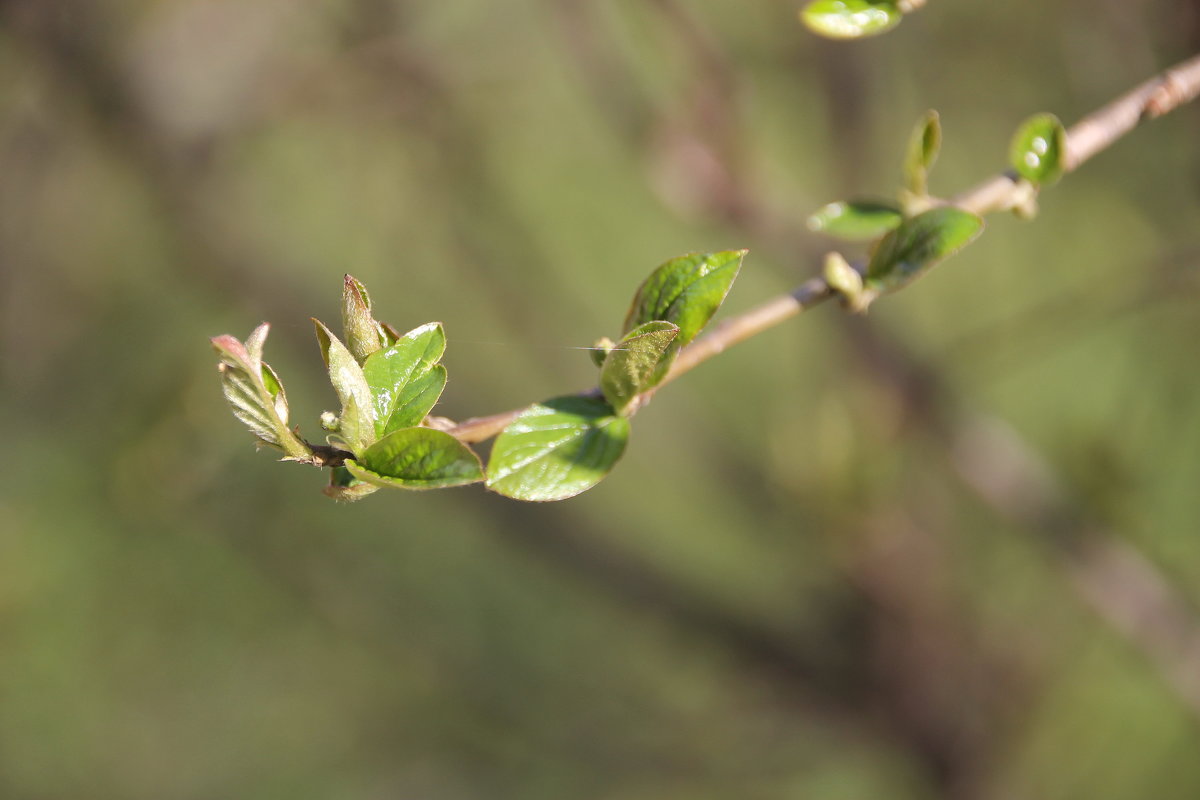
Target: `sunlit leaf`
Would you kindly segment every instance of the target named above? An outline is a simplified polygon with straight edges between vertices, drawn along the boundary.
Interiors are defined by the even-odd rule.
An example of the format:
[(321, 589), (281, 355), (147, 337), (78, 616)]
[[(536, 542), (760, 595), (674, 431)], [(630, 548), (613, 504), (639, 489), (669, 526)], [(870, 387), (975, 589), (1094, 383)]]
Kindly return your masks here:
[(361, 365), (368, 356), (389, 344), (389, 339), (382, 325), (373, 318), (370, 297), (364, 285), (356, 279), (347, 274), (344, 279), (342, 306), (343, 331), (346, 347)]
[(282, 384), (273, 369), (262, 360), (263, 347), (270, 327), (264, 323), (248, 337), (245, 344), (228, 335), (216, 336), (210, 341), (220, 357), (219, 369), (221, 374), (223, 392), (236, 418), (243, 422), (260, 441), (283, 451), (288, 459), (305, 460), (311, 457), (311, 451), (288, 427), (288, 404)]
[(899, 225), (903, 217), (899, 208), (892, 204), (874, 201), (839, 201), (825, 205), (808, 218), (807, 224), (811, 230), (848, 240), (868, 240), (877, 238)]
[(612, 408), (603, 400), (577, 396), (554, 398), (529, 407), (501, 433), (494, 443), (489, 463), (487, 485), (492, 491), (516, 499), (530, 501), (550, 501), (563, 499), (576, 495), (595, 485), (610, 471), (624, 451), (629, 433), (629, 420), (615, 415)]
[(376, 434), (381, 437), (396, 430), (419, 425), (437, 402), (446, 383), (446, 369), (437, 363), (445, 352), (446, 338), (442, 324), (434, 322), (423, 325), (403, 335), (394, 343), (368, 357), (363, 366), (363, 373), (372, 395)]
[(330, 380), (341, 403), (339, 437), (353, 453), (357, 454), (376, 440), (374, 402), (362, 368), (351, 352), (320, 321), (313, 319), (323, 359), (328, 369)]
[(283, 385), (271, 366), (263, 361), (262, 366), (262, 378), (264, 386), (273, 401), (273, 408), (280, 421), (286, 426), (289, 420), (289, 407)]
[(654, 385), (659, 365), (679, 332), (679, 327), (672, 323), (663, 321), (652, 321), (639, 326), (628, 333), (607, 356), (602, 367), (600, 378), (600, 387), (605, 397), (618, 414), (623, 414), (633, 399)]
[(907, 220), (881, 240), (872, 257), (867, 270), (867, 282), (869, 287), (879, 291), (891, 291), (913, 280), (941, 260), (956, 252), (975, 238), (982, 229), (983, 221), (977, 215), (948, 205), (932, 209)]
[(470, 448), (449, 434), (432, 428), (415, 427), (395, 431), (377, 441), (361, 453), (357, 460), (346, 460), (345, 467), (358, 480), (381, 487), (412, 489), (429, 489), (459, 486), (482, 481), (483, 473), (479, 459)]
[(677, 324), (679, 331), (674, 344), (677, 348), (688, 344), (706, 325), (720, 306), (737, 276), (746, 250), (699, 254), (691, 254), (672, 259), (659, 266), (639, 288), (625, 321), (625, 332), (651, 321), (665, 321)]
[(1053, 114), (1043, 113), (1029, 118), (1017, 129), (1010, 146), (1010, 163), (1020, 176), (1037, 185), (1051, 185), (1059, 180), (1064, 171), (1063, 161), (1066, 151), (1066, 132), (1061, 122)]
[(896, 2), (884, 0), (813, 0), (804, 7), (800, 13), (801, 21), (814, 32), (828, 38), (839, 39), (852, 39), (878, 35), (898, 25), (903, 15)]

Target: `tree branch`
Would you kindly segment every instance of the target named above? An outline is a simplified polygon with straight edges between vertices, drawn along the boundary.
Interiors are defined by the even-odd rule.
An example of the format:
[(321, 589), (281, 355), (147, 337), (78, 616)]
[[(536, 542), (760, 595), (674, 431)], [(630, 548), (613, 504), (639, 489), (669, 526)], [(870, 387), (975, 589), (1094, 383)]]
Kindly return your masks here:
[[(1066, 171), (1071, 172), (1117, 141), (1144, 121), (1157, 118), (1200, 96), (1200, 54), (1148, 80), (1078, 122), (1067, 131)], [(787, 295), (773, 299), (742, 314), (724, 321), (682, 351), (660, 386), (665, 385), (732, 346), (769, 329), (833, 297), (835, 293), (822, 277), (809, 280)], [(1024, 185), (1013, 171), (1005, 171), (952, 198), (950, 204), (980, 214), (1009, 209), (1024, 196)], [(480, 442), (497, 435), (524, 410), (517, 409), (488, 416), (471, 418), (449, 429), (450, 434), (465, 442)], [(580, 394), (595, 394), (598, 390), (594, 388)]]

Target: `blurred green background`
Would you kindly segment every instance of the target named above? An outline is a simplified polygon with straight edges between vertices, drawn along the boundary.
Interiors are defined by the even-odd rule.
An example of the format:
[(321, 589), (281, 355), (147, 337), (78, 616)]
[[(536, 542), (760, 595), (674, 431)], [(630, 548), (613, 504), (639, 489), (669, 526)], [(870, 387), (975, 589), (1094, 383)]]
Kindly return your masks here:
[(0, 279), (3, 415), (7, 422), (0, 515), (0, 798), (471, 798), (641, 800), (680, 798), (1198, 798), (1200, 790), (1200, 376), (1197, 372), (1200, 116), (1190, 107), (1138, 130), (1047, 194), (1033, 224), (997, 216), (976, 245), (856, 321), (827, 306), (737, 347), (662, 392), (637, 418), (625, 460), (597, 489), (557, 505), (521, 505), (473, 488), (425, 494), (388, 492), (342, 507), (321, 496), (324, 475), (258, 453), (221, 398), (208, 337), (273, 323), (266, 354), (287, 384), (295, 421), (314, 439), (318, 412), (333, 405), (307, 317), (337, 322), (344, 271), (370, 286), (379, 316), (404, 330), (436, 318), (448, 328), (450, 383), (438, 412), (461, 420), (590, 386), (595, 372), (579, 346), (616, 333), (636, 284), (660, 261), (691, 250), (751, 248), (723, 315), (747, 309), (811, 277), (828, 242), (804, 230), (805, 216), (828, 200), (892, 194), (909, 128), (928, 107), (940, 110), (947, 138), (931, 189), (952, 195), (1003, 168), (1010, 133), (1027, 114), (1050, 110), (1069, 123), (1200, 47), (1200, 11), (1189, 1), (932, 2), (887, 36), (851, 45), (819, 41), (796, 22), (796, 2), (272, 0), (6, 0), (0, 4)]

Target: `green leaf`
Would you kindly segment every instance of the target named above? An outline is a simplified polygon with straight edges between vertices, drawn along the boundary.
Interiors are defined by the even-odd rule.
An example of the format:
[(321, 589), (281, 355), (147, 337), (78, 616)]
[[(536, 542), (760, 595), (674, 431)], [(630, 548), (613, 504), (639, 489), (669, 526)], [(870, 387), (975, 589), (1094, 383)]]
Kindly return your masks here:
[(601, 337), (594, 341), (592, 347), (588, 348), (588, 354), (596, 367), (602, 367), (610, 352), (615, 347), (615, 343), (608, 337)]
[(871, 258), (867, 271), (868, 288), (878, 291), (892, 291), (912, 281), (939, 261), (955, 253), (975, 238), (983, 228), (983, 220), (976, 215), (953, 206), (941, 206), (925, 212), (906, 221), (882, 239)]
[(376, 434), (381, 437), (394, 431), (419, 425), (437, 402), (445, 386), (447, 375), (445, 367), (438, 364), (445, 350), (446, 338), (442, 324), (433, 322), (421, 326), (403, 335), (394, 343), (368, 357), (363, 366), (363, 373), (372, 394)]
[(288, 404), (282, 384), (273, 369), (262, 361), (263, 347), (270, 327), (265, 323), (254, 330), (244, 344), (232, 336), (224, 335), (212, 338), (211, 343), (221, 358), (218, 367), (221, 374), (223, 392), (236, 418), (243, 422), (259, 440), (284, 452), (286, 458), (294, 460), (310, 460), (313, 452), (288, 427)]
[(377, 441), (361, 453), (358, 460), (346, 460), (345, 467), (357, 479), (376, 486), (421, 490), (465, 485), (483, 480), (483, 472), (479, 459), (469, 447), (445, 432), (429, 428), (413, 427), (395, 431)]
[(331, 382), (342, 406), (339, 418), (339, 435), (348, 448), (357, 455), (376, 440), (374, 405), (371, 390), (360, 365), (351, 352), (320, 321), (313, 319), (323, 359), (327, 367)]
[(611, 407), (602, 400), (577, 395), (552, 399), (529, 407), (496, 438), (490, 458), (487, 483), (489, 489), (510, 498), (529, 501), (551, 501), (569, 498), (592, 487), (610, 471), (624, 451), (629, 433), (629, 420), (614, 415)]
[(800, 11), (800, 18), (805, 25), (817, 34), (834, 39), (852, 39), (873, 36), (887, 31), (899, 24), (903, 15), (896, 2), (884, 0), (813, 0)]
[(738, 250), (704, 254), (691, 254), (672, 259), (659, 266), (643, 283), (636, 294), (624, 324), (625, 333), (651, 321), (666, 321), (676, 324), (680, 330), (673, 345), (677, 349), (689, 343), (706, 325), (720, 306), (737, 276), (747, 250)]
[(368, 356), (386, 346), (390, 340), (383, 326), (375, 320), (372, 314), (370, 297), (364, 285), (347, 273), (344, 277), (343, 300), (342, 307), (343, 331), (347, 348), (353, 355), (358, 363), (362, 364)]
[(603, 364), (600, 377), (600, 386), (605, 397), (618, 414), (623, 415), (629, 405), (638, 395), (654, 386), (662, 373), (657, 369), (680, 330), (675, 324), (664, 321), (652, 321), (639, 326), (627, 334), (608, 355)]
[(1063, 161), (1066, 151), (1066, 134), (1064, 126), (1053, 114), (1043, 113), (1031, 117), (1020, 126), (1014, 136), (1010, 146), (1010, 164), (1020, 176), (1037, 185), (1051, 185), (1059, 180), (1065, 170)]
[(915, 126), (910, 137), (904, 161), (904, 175), (906, 188), (915, 196), (925, 196), (928, 192), (927, 186), (928, 174), (935, 162), (940, 151), (942, 136), (939, 114), (935, 111), (930, 109)]
[(811, 230), (848, 240), (868, 240), (877, 238), (898, 226), (903, 217), (899, 208), (892, 204), (873, 201), (840, 201), (827, 204), (810, 216), (806, 222)]
[(323, 491), (328, 496), (339, 502), (352, 502), (360, 499), (379, 490), (378, 486), (358, 479), (345, 466), (332, 468), (330, 472), (330, 483)]

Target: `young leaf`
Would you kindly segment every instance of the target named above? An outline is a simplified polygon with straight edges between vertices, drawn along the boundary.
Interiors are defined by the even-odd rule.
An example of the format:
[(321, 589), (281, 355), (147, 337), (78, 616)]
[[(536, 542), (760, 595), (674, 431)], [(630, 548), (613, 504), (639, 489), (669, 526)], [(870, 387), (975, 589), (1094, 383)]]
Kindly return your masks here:
[(1066, 132), (1061, 122), (1053, 114), (1043, 113), (1029, 118), (1017, 129), (1010, 146), (1010, 163), (1018, 174), (1035, 185), (1051, 185), (1058, 181), (1064, 171), (1063, 161), (1066, 151)]
[(269, 328), (264, 322), (248, 337), (245, 344), (228, 335), (214, 337), (211, 341), (221, 359), (218, 365), (222, 380), (222, 388), (235, 416), (246, 425), (259, 440), (284, 452), (286, 458), (294, 460), (310, 460), (313, 452), (288, 427), (288, 405), (283, 387), (273, 369), (262, 361), (263, 348)]
[(811, 230), (848, 240), (871, 240), (879, 237), (898, 226), (903, 217), (899, 208), (893, 204), (874, 201), (840, 201), (827, 204), (808, 218), (807, 225)]
[(800, 18), (804, 24), (817, 34), (834, 39), (852, 39), (878, 35), (896, 26), (902, 18), (902, 13), (897, 3), (887, 0), (813, 0), (800, 11)]
[(313, 319), (323, 359), (327, 367), (330, 379), (342, 406), (339, 418), (339, 433), (342, 440), (351, 451), (357, 454), (376, 440), (374, 405), (371, 392), (362, 368), (349, 350), (320, 321)]
[(600, 377), (600, 386), (605, 397), (616, 413), (623, 416), (630, 403), (640, 394), (656, 385), (654, 379), (661, 372), (657, 369), (679, 332), (679, 327), (672, 323), (663, 321), (652, 321), (639, 326), (627, 334), (608, 355), (603, 364)]
[(487, 487), (504, 496), (525, 501), (549, 501), (565, 499), (580, 493), (598, 483), (613, 467), (624, 451), (629, 433), (629, 420), (614, 415), (612, 407), (600, 399), (568, 395), (532, 405), (504, 430), (495, 441), (489, 461)]
[(339, 502), (353, 502), (377, 491), (380, 487), (360, 480), (351, 473), (345, 466), (332, 468), (330, 472), (330, 483), (323, 491), (328, 496)]
[(358, 363), (362, 364), (368, 356), (389, 344), (389, 339), (382, 325), (375, 320), (371, 311), (371, 300), (365, 286), (347, 273), (344, 277), (343, 300), (342, 307), (343, 331), (347, 348), (353, 355)]
[(360, 454), (358, 460), (346, 460), (345, 467), (358, 480), (380, 487), (412, 489), (429, 489), (453, 487), (477, 482), (483, 479), (482, 467), (478, 458), (470, 448), (449, 434), (432, 428), (412, 427), (395, 431), (377, 441)]
[(593, 342), (593, 346), (586, 351), (596, 367), (602, 367), (610, 352), (615, 347), (615, 343), (608, 337), (601, 337)]
[(928, 174), (935, 162), (940, 151), (942, 135), (939, 115), (935, 110), (929, 110), (915, 126), (910, 137), (903, 166), (905, 185), (909, 192), (919, 198), (928, 194)]
[(941, 206), (925, 212), (906, 221), (882, 239), (871, 258), (867, 271), (868, 288), (878, 291), (892, 291), (912, 281), (939, 261), (955, 253), (975, 238), (983, 227), (983, 220), (975, 214), (950, 206)]
[(676, 348), (686, 345), (704, 328), (720, 306), (737, 276), (746, 249), (705, 254), (691, 254), (672, 259), (659, 266), (643, 283), (636, 294), (624, 324), (625, 333), (651, 321), (667, 321), (678, 325), (679, 331), (674, 343)]
[(446, 368), (437, 363), (445, 352), (446, 338), (442, 324), (434, 322), (423, 325), (403, 335), (393, 344), (370, 355), (363, 366), (363, 373), (372, 395), (376, 434), (381, 437), (394, 431), (419, 425), (439, 399), (446, 382)]

